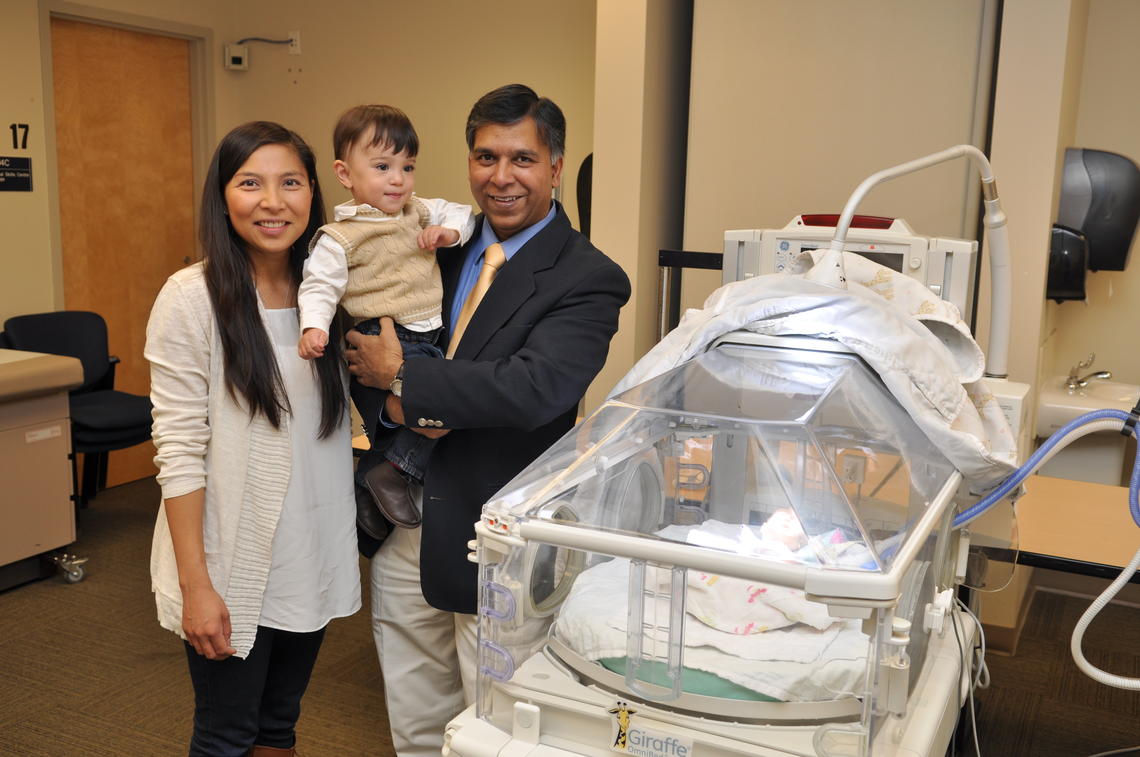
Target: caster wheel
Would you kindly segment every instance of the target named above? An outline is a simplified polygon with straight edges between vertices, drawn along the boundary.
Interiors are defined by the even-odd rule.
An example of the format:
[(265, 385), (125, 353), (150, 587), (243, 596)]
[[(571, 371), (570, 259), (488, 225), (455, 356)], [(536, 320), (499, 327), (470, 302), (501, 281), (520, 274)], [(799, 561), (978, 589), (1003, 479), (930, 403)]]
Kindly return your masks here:
[(52, 562), (56, 564), (62, 572), (64, 580), (68, 583), (72, 584), (77, 583), (83, 580), (85, 576), (85, 570), (84, 565), (89, 558), (83, 557), (79, 557), (63, 552), (51, 555)]

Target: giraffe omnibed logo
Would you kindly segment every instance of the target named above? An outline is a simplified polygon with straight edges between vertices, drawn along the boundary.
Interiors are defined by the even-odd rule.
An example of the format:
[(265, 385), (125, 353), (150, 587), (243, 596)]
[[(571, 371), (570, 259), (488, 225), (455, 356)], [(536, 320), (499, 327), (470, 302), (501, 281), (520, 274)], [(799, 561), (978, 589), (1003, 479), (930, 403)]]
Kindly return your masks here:
[(610, 747), (613, 751), (643, 757), (692, 757), (692, 741), (674, 734), (644, 727), (634, 724), (632, 716), (638, 711), (630, 708), (624, 701), (619, 701), (606, 712), (613, 716), (611, 733), (613, 738)]

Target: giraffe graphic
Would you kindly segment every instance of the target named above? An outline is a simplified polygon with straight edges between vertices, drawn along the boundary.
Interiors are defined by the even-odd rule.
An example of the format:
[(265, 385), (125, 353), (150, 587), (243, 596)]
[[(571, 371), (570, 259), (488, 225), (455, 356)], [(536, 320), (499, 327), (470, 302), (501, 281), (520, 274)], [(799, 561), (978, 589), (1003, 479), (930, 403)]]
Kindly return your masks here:
[(616, 726), (616, 735), (613, 748), (624, 752), (627, 748), (627, 741), (631, 715), (638, 711), (628, 708), (626, 703), (618, 700), (615, 707), (608, 710), (608, 713), (615, 716)]

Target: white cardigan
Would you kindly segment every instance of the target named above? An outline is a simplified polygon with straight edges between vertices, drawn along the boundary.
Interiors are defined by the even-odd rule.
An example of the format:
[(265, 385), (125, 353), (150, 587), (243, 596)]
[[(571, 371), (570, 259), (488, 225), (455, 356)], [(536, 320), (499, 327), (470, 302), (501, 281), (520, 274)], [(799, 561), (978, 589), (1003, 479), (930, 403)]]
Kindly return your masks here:
[[(223, 351), (205, 281), (201, 262), (171, 275), (158, 295), (148, 324), (145, 357), (150, 361), (153, 410), (153, 440), (157, 449), (158, 480), (164, 501), (206, 487), (203, 517), (205, 556), (210, 579), (229, 609), (232, 629), (231, 642), (238, 657), (246, 658), (253, 644), (271, 562), (272, 543), (291, 474), (291, 446), (288, 414), (283, 416), (281, 429), (274, 429), (261, 414), (251, 419), (243, 401), (232, 397), (225, 387)], [(182, 599), (174, 553), (164, 507), (159, 507), (150, 566), (160, 626), (182, 636)], [(343, 433), (349, 433), (346, 413)]]

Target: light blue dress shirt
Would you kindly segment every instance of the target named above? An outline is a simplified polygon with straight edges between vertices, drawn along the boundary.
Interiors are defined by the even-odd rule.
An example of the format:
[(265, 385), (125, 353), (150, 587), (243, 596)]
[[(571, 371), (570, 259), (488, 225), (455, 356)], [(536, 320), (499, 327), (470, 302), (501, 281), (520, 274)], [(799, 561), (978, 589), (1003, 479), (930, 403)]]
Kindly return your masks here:
[(483, 255), (486, 248), (495, 243), (501, 244), (507, 261), (530, 240), (552, 221), (556, 213), (556, 206), (552, 203), (550, 211), (542, 220), (515, 234), (505, 241), (498, 239), (486, 218), (484, 218), (480, 237), (471, 244), (459, 275), (456, 290), (450, 310), (448, 324), (449, 332), (453, 332), (456, 321), (466, 299), (476, 282), (483, 263)]
[[(557, 206), (552, 202), (550, 211), (543, 219), (512, 236), (504, 242), (499, 240), (492, 229), (490, 223), (484, 218), (480, 237), (472, 243), (460, 272), (456, 291), (449, 314), (448, 327), (452, 331), (463, 304), (478, 278), (478, 274), (482, 266), (483, 254), (487, 247), (494, 243), (500, 243), (508, 260), (553, 220), (556, 214)], [(394, 423), (387, 417), (386, 409), (381, 408), (380, 423), (387, 428), (395, 428), (399, 425)]]

